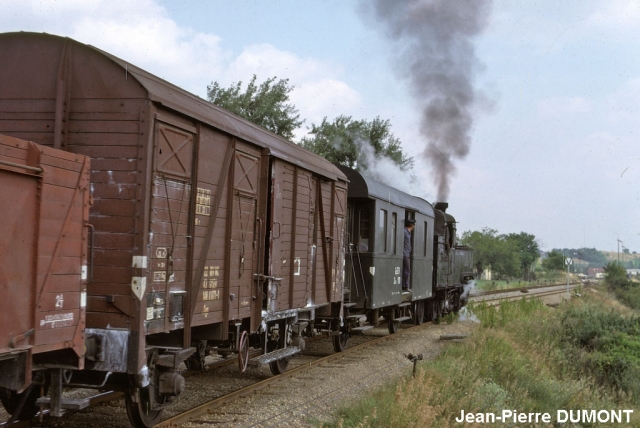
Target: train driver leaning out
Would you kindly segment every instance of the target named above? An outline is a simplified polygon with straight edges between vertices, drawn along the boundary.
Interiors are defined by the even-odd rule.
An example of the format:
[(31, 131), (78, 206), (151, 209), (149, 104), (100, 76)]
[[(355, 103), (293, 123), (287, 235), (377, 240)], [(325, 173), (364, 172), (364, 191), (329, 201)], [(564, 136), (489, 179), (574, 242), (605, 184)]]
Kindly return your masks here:
[(410, 257), (412, 249), (411, 239), (411, 235), (415, 227), (415, 219), (406, 219), (405, 222), (404, 235), (403, 258), (403, 272), (402, 289), (405, 291), (411, 291), (410, 282), (410, 274), (411, 272)]

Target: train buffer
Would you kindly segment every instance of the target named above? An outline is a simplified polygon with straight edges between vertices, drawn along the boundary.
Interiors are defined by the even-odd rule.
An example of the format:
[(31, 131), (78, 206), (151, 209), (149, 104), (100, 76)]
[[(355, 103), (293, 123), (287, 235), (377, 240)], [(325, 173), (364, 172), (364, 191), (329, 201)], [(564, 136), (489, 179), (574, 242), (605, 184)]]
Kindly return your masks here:
[(290, 357), (296, 354), (301, 352), (301, 348), (297, 346), (290, 346), (285, 348), (276, 350), (259, 356), (254, 358), (249, 361), (249, 366), (256, 367), (273, 362), (281, 359)]

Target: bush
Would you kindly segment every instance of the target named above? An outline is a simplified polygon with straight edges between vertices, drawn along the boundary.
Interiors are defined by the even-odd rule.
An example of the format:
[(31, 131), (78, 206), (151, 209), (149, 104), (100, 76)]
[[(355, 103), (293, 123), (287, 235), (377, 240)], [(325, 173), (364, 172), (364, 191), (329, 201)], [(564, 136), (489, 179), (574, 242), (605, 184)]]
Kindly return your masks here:
[(613, 291), (616, 297), (625, 304), (630, 307), (634, 309), (640, 309), (640, 284), (632, 283), (629, 287), (625, 288), (621, 288), (615, 289)]
[(628, 288), (634, 285), (627, 277), (626, 270), (622, 265), (614, 261), (607, 264), (604, 268), (606, 275), (605, 280), (605, 284), (612, 289), (624, 288)]
[(640, 398), (640, 319), (635, 317), (627, 318), (616, 312), (593, 305), (580, 305), (571, 307), (561, 316), (561, 323), (560, 340), (564, 347), (566, 353), (575, 363), (574, 367), (580, 372), (586, 371), (592, 373), (599, 385), (612, 387), (616, 393), (623, 392)]

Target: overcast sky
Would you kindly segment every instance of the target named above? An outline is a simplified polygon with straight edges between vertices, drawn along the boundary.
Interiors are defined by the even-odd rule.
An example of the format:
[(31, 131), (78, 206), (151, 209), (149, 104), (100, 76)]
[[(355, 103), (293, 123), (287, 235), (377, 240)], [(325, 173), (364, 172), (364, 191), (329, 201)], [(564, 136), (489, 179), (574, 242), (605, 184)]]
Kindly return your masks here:
[[(459, 222), (459, 231), (493, 228), (502, 233), (534, 233), (543, 249), (586, 246), (616, 252), (619, 238), (629, 250), (640, 252), (640, 6), (640, 1), (593, 0), (573, 1), (545, 0), (533, 2), (495, 1), (489, 6), (486, 23), (468, 39), (475, 51), (471, 80), (476, 96), (471, 108), (470, 148), (465, 158), (453, 160), (457, 171), (450, 182), (449, 211)], [(0, 30), (45, 32), (69, 37), (108, 51), (204, 98), (207, 85), (216, 80), (224, 86), (256, 76), (261, 80), (271, 76), (288, 79), (295, 88), (290, 98), (306, 121), (297, 135), (302, 137), (310, 124), (345, 113), (357, 119), (388, 118), (405, 151), (417, 158), (415, 192), (434, 202), (437, 196), (432, 167), (420, 157), (427, 143), (420, 134), (421, 109), (403, 71), (405, 63), (398, 55), (406, 40), (393, 42), (386, 36), (384, 24), (371, 13), (370, 4), (340, 0), (307, 1), (239, 0), (198, 2), (162, 0), (119, 1), (115, 0), (3, 0), (0, 4)], [(404, 2), (392, 2), (401, 16)]]

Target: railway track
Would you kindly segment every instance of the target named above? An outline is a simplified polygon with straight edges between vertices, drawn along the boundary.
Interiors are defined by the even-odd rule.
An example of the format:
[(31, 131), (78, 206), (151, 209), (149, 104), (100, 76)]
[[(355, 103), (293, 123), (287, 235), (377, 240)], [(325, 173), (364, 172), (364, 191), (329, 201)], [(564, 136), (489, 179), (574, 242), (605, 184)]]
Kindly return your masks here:
[[(266, 379), (260, 382), (198, 406), (185, 413), (170, 418), (157, 425), (157, 427), (178, 427), (196, 419), (196, 424), (215, 423), (221, 422), (207, 419), (198, 421), (199, 417), (213, 415), (217, 409), (263, 390), (275, 387), (279, 384), (303, 375), (313, 368), (338, 362), (352, 355), (357, 355), (369, 348), (390, 340), (399, 339), (404, 335), (409, 334), (417, 330), (427, 328), (427, 324), (404, 328), (395, 335), (383, 336), (347, 349), (345, 352), (329, 355), (307, 364), (302, 365), (279, 376)], [(542, 297), (566, 292), (566, 288), (556, 285), (542, 285), (544, 286), (522, 287), (506, 290), (499, 290), (494, 292), (478, 293), (475, 297), (493, 296), (480, 300), (489, 301), (513, 300), (525, 297)], [(318, 397), (314, 396), (305, 402), (295, 404), (298, 408), (318, 401)], [(249, 426), (270, 426), (262, 419)], [(521, 290), (538, 291), (524, 296)], [(570, 284), (570, 288), (574, 288), (580, 285), (579, 283)], [(278, 418), (277, 426), (282, 424), (283, 420)], [(284, 414), (291, 412), (286, 410), (279, 413)], [(332, 394), (339, 393), (335, 389)], [(512, 294), (512, 296), (503, 296), (506, 294)]]
[[(374, 382), (377, 378), (388, 374), (389, 365), (384, 365), (360, 378), (368, 378), (371, 382), (357, 382), (346, 385), (342, 381), (335, 385), (328, 385), (318, 393), (308, 394), (311, 385), (324, 382), (323, 372), (327, 370), (347, 371), (352, 362), (356, 361), (360, 363), (367, 358), (375, 359), (379, 352), (370, 350), (375, 347), (395, 346), (403, 341), (405, 336), (420, 335), (427, 330), (446, 326), (430, 326), (431, 322), (418, 326), (403, 326), (396, 335), (385, 334), (386, 326), (369, 331), (373, 334), (355, 336), (350, 340), (357, 343), (341, 353), (332, 353), (330, 340), (325, 340), (325, 349), (320, 344), (291, 360), (289, 370), (282, 375), (263, 378), (264, 374), (254, 374), (255, 379), (249, 384), (189, 409), (181, 411), (160, 423), (157, 427), (200, 426), (223, 423), (226, 427), (229, 418), (242, 420), (239, 426), (286, 426), (289, 420), (311, 408), (318, 406), (352, 390)], [(522, 287), (474, 294), (470, 296), (472, 301), (484, 301), (494, 303), (526, 297), (542, 297), (566, 292), (566, 286), (545, 286)], [(238, 407), (238, 403), (254, 402), (257, 397), (273, 399), (279, 395), (279, 391), (296, 387), (305, 388), (305, 398), (301, 398), (294, 405), (294, 410), (288, 405), (274, 413), (256, 410), (254, 413), (247, 409), (233, 410), (220, 410), (230, 407)], [(61, 419), (48, 419), (46, 412), (42, 415), (45, 424), (23, 422), (11, 427), (47, 426), (55, 421), (55, 427), (70, 427), (85, 426), (84, 416), (91, 417), (91, 410), (75, 415), (74, 421), (65, 422), (66, 417)], [(92, 398), (92, 405), (107, 401), (121, 400), (121, 393), (109, 392)], [(231, 358), (209, 365), (209, 374), (237, 362), (234, 358)], [(412, 363), (401, 355), (396, 355), (392, 363), (399, 371), (406, 368)], [(570, 288), (575, 288), (580, 284), (571, 284)]]
[(492, 303), (508, 300), (516, 300), (526, 296), (535, 297), (541, 297), (565, 293), (569, 290), (571, 291), (584, 285), (578, 281), (573, 283), (570, 283), (568, 288), (566, 284), (558, 285), (547, 285), (527, 287), (522, 287), (499, 290), (494, 290), (472, 294), (470, 294), (470, 300), (478, 302), (494, 302)]
[[(566, 287), (567, 283), (557, 283), (553, 284), (546, 284), (533, 286), (517, 287), (485, 291), (481, 291), (470, 293), (469, 298), (477, 297), (496, 294), (501, 294), (511, 292), (516, 292), (524, 290), (530, 291), (549, 288)], [(570, 289), (575, 288), (583, 284), (580, 282), (570, 282), (569, 285)]]
[(308, 371), (309, 369), (341, 361), (372, 346), (394, 339), (414, 329), (423, 328), (424, 325), (405, 328), (394, 335), (382, 336), (349, 348), (343, 352), (331, 354), (305, 364), (299, 366), (276, 377), (269, 378), (216, 399), (192, 409), (188, 412), (176, 416), (166, 420), (155, 427), (176, 427), (193, 419), (199, 417), (236, 400), (262, 390), (273, 386), (292, 378), (295, 378)]

